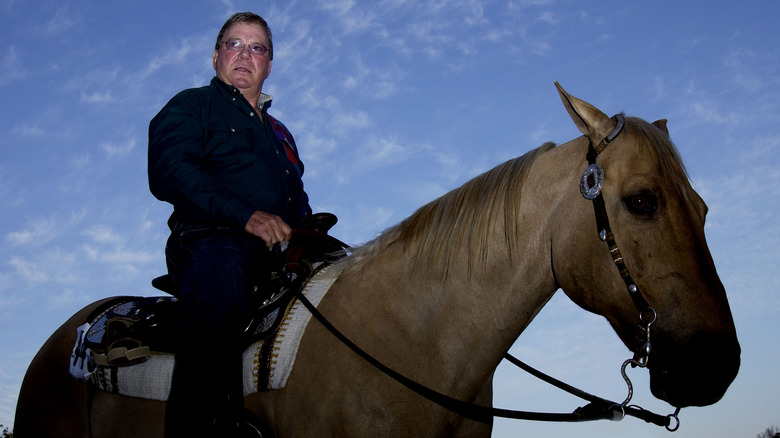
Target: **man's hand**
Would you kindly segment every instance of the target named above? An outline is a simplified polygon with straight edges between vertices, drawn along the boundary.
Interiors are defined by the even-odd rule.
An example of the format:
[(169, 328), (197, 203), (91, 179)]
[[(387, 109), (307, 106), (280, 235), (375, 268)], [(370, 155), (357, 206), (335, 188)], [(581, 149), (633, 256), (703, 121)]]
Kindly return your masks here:
[(278, 242), (288, 241), (291, 237), (292, 230), (281, 218), (275, 215), (263, 212), (258, 210), (253, 213), (245, 227), (245, 231), (263, 239), (267, 245), (269, 247)]

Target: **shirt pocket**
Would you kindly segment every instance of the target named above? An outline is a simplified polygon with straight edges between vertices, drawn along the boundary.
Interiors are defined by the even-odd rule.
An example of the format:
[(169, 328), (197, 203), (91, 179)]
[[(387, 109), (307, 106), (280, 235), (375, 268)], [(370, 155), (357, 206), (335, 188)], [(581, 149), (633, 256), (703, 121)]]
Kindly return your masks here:
[(207, 139), (205, 143), (204, 157), (208, 165), (214, 166), (235, 164), (241, 160), (241, 157), (251, 153), (255, 140), (255, 131), (257, 128), (250, 121), (217, 119), (209, 122), (207, 134)]

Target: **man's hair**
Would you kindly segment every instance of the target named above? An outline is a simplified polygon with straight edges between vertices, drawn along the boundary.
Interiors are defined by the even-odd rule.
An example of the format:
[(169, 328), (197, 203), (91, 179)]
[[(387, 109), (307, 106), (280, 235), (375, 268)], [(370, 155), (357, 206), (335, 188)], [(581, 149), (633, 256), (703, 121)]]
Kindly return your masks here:
[(226, 32), (234, 23), (255, 24), (260, 25), (265, 30), (269, 47), (269, 59), (273, 60), (273, 49), (272, 34), (270, 28), (265, 20), (258, 15), (251, 12), (240, 12), (232, 15), (223, 25), (216, 39), (215, 50), (219, 50), (219, 47)]

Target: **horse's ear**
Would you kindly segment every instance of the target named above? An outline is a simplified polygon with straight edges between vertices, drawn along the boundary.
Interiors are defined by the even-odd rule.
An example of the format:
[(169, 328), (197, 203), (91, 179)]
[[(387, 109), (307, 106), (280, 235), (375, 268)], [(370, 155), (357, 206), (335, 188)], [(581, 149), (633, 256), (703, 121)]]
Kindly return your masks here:
[(667, 127), (667, 119), (660, 119), (652, 123), (652, 125), (664, 132), (667, 136), (668, 138), (669, 134)]
[(556, 80), (555, 84), (565, 107), (571, 118), (577, 127), (582, 133), (590, 138), (592, 142), (599, 143), (605, 137), (614, 130), (616, 123), (602, 112), (590, 104), (567, 93)]

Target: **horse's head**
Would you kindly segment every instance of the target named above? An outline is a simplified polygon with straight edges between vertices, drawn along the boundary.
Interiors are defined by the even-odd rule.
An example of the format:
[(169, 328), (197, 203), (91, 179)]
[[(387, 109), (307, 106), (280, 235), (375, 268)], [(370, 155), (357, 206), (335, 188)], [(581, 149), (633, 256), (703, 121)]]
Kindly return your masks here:
[[(600, 239), (596, 230), (604, 227), (603, 218), (596, 227), (596, 213), (591, 201), (578, 195), (570, 210), (580, 218), (553, 247), (555, 274), (560, 286), (570, 298), (583, 308), (605, 316), (626, 346), (637, 354), (646, 340), (638, 325), (650, 323), (650, 353), (646, 358), (651, 378), (651, 388), (654, 395), (677, 407), (710, 405), (718, 401), (736, 376), (740, 362), (740, 348), (724, 288), (718, 276), (705, 240), (704, 224), (707, 207), (691, 186), (676, 150), (670, 140), (665, 119), (650, 124), (637, 118), (609, 117), (588, 103), (571, 96), (558, 86), (559, 92), (567, 110), (584, 137), (573, 141), (573, 145), (582, 155), (582, 171), (587, 167), (586, 149), (594, 148), (589, 159), (603, 169), (602, 200), (615, 243), (612, 248)], [(639, 291), (634, 298), (654, 309), (654, 314), (633, 301), (627, 284), (635, 284)], [(612, 140), (604, 150), (596, 153), (605, 138)], [(596, 185), (596, 175), (591, 175), (585, 187)], [(621, 273), (616, 266), (622, 263), (626, 269)]]

